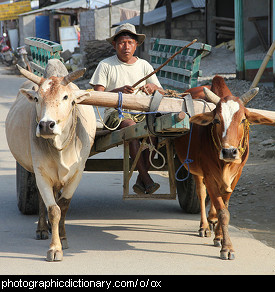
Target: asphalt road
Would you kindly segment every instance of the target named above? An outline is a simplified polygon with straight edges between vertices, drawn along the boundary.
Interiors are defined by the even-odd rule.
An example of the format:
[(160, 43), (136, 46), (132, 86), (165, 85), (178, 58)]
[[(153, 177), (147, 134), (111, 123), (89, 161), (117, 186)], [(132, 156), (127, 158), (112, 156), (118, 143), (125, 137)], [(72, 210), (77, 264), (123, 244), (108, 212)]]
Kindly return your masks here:
[[(247, 232), (230, 226), (231, 237), (236, 253), (236, 259), (232, 261), (224, 261), (219, 258), (219, 248), (213, 247), (213, 238), (198, 238), (199, 215), (184, 214), (181, 210), (177, 201), (122, 201), (122, 174), (118, 172), (100, 173), (84, 173), (83, 178), (73, 198), (67, 218), (67, 230), (69, 249), (64, 251), (64, 258), (62, 262), (50, 263), (45, 261), (46, 254), (50, 240), (40, 241), (35, 240), (35, 235), (37, 216), (26, 216), (21, 214), (17, 208), (16, 193), (16, 182), (15, 161), (9, 151), (6, 141), (4, 127), (5, 119), (9, 109), (16, 96), (19, 86), (25, 81), (22, 77), (7, 75), (4, 69), (0, 68), (0, 188), (1, 192), (0, 219), (0, 274), (11, 275), (11, 274), (28, 275), (32, 274), (45, 275), (95, 274), (100, 275), (105, 274), (123, 275), (128, 274), (141, 275), (209, 274), (213, 275), (222, 274), (268, 274), (275, 275), (275, 250), (254, 238)], [(161, 184), (162, 192), (168, 185), (167, 178), (155, 174), (154, 179)]]

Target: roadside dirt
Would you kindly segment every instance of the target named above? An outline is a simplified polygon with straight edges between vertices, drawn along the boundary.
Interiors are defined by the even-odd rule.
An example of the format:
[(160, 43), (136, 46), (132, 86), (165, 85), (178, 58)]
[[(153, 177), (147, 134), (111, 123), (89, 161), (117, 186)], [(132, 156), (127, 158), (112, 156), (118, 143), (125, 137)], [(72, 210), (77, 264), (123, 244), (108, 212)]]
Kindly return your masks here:
[[(251, 233), (254, 237), (275, 248), (275, 169), (275, 161), (274, 157), (267, 157), (274, 154), (275, 131), (274, 127), (260, 126), (252, 126), (250, 134), (250, 156), (248, 161), (243, 170), (242, 175), (235, 190), (232, 195), (230, 201), (229, 208), (231, 215), (231, 219), (230, 223), (235, 226), (245, 229)], [(265, 143), (270, 143), (269, 145), (265, 145)]]

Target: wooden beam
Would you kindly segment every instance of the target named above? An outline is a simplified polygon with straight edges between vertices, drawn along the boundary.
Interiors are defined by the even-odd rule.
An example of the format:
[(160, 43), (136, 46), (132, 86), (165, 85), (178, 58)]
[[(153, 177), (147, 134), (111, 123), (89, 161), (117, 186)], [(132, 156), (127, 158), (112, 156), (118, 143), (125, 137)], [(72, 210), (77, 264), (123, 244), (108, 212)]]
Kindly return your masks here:
[[(118, 108), (118, 93), (107, 92), (93, 91), (82, 91), (88, 96), (80, 103), (82, 104), (114, 108)], [(152, 97), (147, 96), (143, 95), (123, 94), (123, 98), (122, 107), (125, 109), (141, 111), (148, 112), (150, 109), (150, 104)], [(163, 97), (158, 110), (161, 112), (181, 112), (183, 107), (184, 100), (177, 98)], [(205, 102), (198, 100), (193, 100), (195, 114), (212, 111), (215, 107), (214, 103)], [(248, 108), (248, 110), (265, 115), (267, 117), (275, 121), (275, 111), (270, 111), (251, 108)]]
[[(109, 92), (91, 91), (83, 91), (88, 96), (80, 103), (82, 104), (98, 106), (109, 107), (118, 108), (118, 93)], [(150, 109), (150, 105), (152, 97), (143, 95), (123, 94), (122, 108), (127, 109), (148, 112)], [(181, 112), (183, 107), (184, 100), (177, 98), (163, 97), (158, 110), (161, 112)], [(213, 103), (206, 103), (202, 101), (198, 100), (193, 100), (195, 113), (196, 114), (204, 112), (204, 108), (206, 112), (208, 112), (216, 107)]]

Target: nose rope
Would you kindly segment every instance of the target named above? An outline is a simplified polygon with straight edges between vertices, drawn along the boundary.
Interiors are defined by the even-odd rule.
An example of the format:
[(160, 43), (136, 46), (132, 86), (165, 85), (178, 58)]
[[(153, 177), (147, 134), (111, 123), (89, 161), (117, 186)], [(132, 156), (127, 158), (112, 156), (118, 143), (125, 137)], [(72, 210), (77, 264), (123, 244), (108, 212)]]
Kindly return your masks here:
[[(238, 148), (241, 157), (245, 152), (247, 148), (248, 142), (249, 132), (250, 128), (250, 124), (247, 119), (245, 119), (244, 124), (244, 132), (239, 144)], [(219, 145), (218, 145), (214, 136), (213, 130), (214, 128), (214, 123), (211, 128), (211, 134), (212, 140), (218, 152), (220, 152), (222, 148), (222, 145), (219, 137), (217, 134), (217, 137)]]
[[(66, 139), (67, 141), (63, 147), (61, 148), (59, 148), (55, 146), (54, 145), (49, 143), (48, 138), (47, 140), (48, 144), (55, 148), (56, 150), (61, 151), (62, 151), (68, 147), (72, 140), (75, 133), (77, 122), (77, 105), (78, 104), (74, 103), (69, 113), (66, 118), (62, 120), (58, 120), (57, 123), (58, 124), (68, 119), (68, 118), (75, 108), (73, 120), (73, 126), (70, 136), (69, 134), (69, 138)], [(36, 121), (38, 125), (39, 123), (37, 116), (36, 115)]]
[(73, 124), (73, 128), (71, 132), (71, 136), (70, 134), (69, 138), (65, 144), (62, 148), (58, 148), (54, 146), (56, 150), (61, 151), (65, 150), (68, 147), (72, 140), (75, 133), (77, 122), (77, 105), (76, 102), (72, 108), (71, 113), (73, 109), (75, 109), (74, 114)]

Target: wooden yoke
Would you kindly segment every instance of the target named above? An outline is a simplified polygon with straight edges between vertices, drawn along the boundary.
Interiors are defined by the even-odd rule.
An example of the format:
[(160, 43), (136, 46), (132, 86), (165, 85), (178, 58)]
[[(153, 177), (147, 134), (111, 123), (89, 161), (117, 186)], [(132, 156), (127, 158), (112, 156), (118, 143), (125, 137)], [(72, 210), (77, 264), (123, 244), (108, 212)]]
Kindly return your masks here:
[[(118, 108), (118, 93), (109, 92), (91, 91), (85, 91), (87, 97), (80, 104), (99, 106), (104, 107), (109, 107)], [(152, 97), (143, 95), (123, 94), (122, 106), (124, 109), (141, 111), (148, 112), (150, 108), (150, 105)], [(159, 106), (158, 110), (161, 112), (181, 112), (182, 110), (184, 100), (179, 98), (163, 97)], [(194, 114), (200, 114), (200, 113), (212, 111), (216, 106), (212, 103), (206, 102), (199, 100), (193, 100), (194, 108)], [(270, 111), (251, 108), (246, 108), (249, 110), (263, 115), (275, 121), (275, 111)]]

